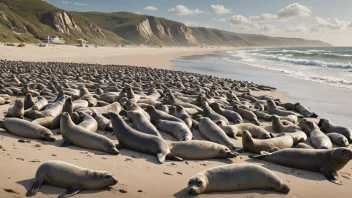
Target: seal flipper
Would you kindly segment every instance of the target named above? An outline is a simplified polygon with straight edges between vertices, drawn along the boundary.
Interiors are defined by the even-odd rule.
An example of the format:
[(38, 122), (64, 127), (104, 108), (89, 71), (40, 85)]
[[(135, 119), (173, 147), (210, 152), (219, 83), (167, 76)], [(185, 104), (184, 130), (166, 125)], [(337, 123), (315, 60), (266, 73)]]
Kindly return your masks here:
[(166, 154), (164, 153), (158, 153), (157, 156), (158, 159), (161, 164), (163, 164), (164, 163), (166, 158)]
[(183, 161), (183, 159), (179, 157), (178, 157), (170, 152), (166, 155), (166, 158), (174, 161)]
[(71, 143), (67, 138), (63, 138), (63, 143), (59, 146), (62, 147), (67, 147), (71, 145)]
[(262, 158), (266, 156), (271, 155), (271, 153), (264, 151), (259, 152), (262, 154), (260, 155), (250, 155), (247, 157), (252, 158)]
[(336, 179), (335, 175), (337, 175), (337, 173), (333, 171), (329, 171), (322, 168), (320, 171), (326, 178), (329, 181), (336, 184), (341, 185), (342, 185), (342, 182)]
[(73, 187), (69, 189), (63, 194), (58, 196), (58, 198), (65, 198), (73, 196), (77, 194), (81, 191), (82, 191), (82, 188), (78, 186), (73, 186)]
[(273, 148), (267, 151), (268, 153), (272, 153), (280, 150), (280, 148), (276, 147)]
[(40, 188), (42, 184), (42, 181), (35, 181), (30, 189), (27, 191), (26, 196), (29, 197), (36, 195), (39, 191)]

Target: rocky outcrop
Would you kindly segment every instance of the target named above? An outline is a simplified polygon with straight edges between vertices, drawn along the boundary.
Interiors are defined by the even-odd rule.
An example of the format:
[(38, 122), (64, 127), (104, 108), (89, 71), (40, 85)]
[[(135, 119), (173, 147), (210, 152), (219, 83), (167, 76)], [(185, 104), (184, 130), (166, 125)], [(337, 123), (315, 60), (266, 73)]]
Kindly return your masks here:
[(101, 38), (106, 38), (106, 37), (101, 28), (98, 26), (89, 21), (84, 22), (86, 23), (86, 24), (94, 35), (91, 36), (95, 36)]
[(76, 31), (80, 32), (82, 31), (80, 27), (76, 25), (76, 23), (73, 19), (67, 12), (59, 10), (59, 11), (50, 12), (44, 15), (43, 16), (41, 22), (48, 25), (57, 31), (64, 34), (70, 34), (73, 32), (71, 31)]

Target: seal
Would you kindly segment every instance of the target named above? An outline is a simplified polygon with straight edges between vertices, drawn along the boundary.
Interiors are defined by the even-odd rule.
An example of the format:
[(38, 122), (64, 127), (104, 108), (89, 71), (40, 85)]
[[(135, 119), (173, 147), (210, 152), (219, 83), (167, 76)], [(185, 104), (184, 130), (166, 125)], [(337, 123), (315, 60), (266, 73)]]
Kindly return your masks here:
[(33, 100), (32, 96), (29, 92), (28, 95), (27, 93), (24, 99), (24, 103), (23, 101), (24, 105), (24, 110), (26, 110), (32, 108), (35, 104)]
[(60, 131), (62, 135), (64, 141), (61, 146), (63, 147), (70, 146), (71, 144), (79, 147), (100, 151), (102, 151), (110, 154), (117, 155), (119, 154), (119, 152), (114, 144), (111, 140), (104, 136), (96, 133), (93, 133), (83, 128), (78, 126), (72, 122), (70, 115), (66, 112), (64, 112), (61, 116), (60, 127)]
[(158, 130), (157, 129), (148, 119), (144, 114), (138, 111), (132, 111), (134, 112), (128, 111), (127, 113), (127, 117), (131, 120), (132, 120), (134, 127), (139, 131), (150, 135), (154, 135), (160, 137), (162, 137)]
[(174, 121), (184, 123), (181, 119), (177, 118), (162, 111), (158, 110), (156, 110), (154, 106), (150, 105), (146, 107), (146, 112), (150, 115), (150, 119), (152, 123), (156, 124), (158, 120), (163, 120)]
[(209, 105), (208, 102), (203, 102), (202, 108), (203, 110), (203, 114), (204, 116), (209, 118), (213, 121), (215, 122), (222, 121), (224, 125), (228, 125), (230, 124), (228, 120), (223, 116), (217, 113), (213, 110), (212, 109)]
[(310, 136), (310, 143), (317, 149), (332, 149), (333, 147), (331, 140), (324, 134), (316, 124), (310, 121), (306, 120), (301, 120), (305, 123), (306, 127), (304, 128), (307, 128)]
[(110, 119), (112, 123), (114, 133), (117, 138), (119, 142), (119, 149), (125, 148), (130, 149), (134, 151), (145, 153), (153, 155), (157, 155), (158, 160), (161, 164), (165, 162), (165, 158), (177, 161), (183, 161), (183, 159), (178, 157), (171, 153), (169, 148), (165, 140), (160, 137), (139, 132), (139, 131), (135, 130), (128, 125), (123, 119), (123, 118), (115, 113), (109, 113)]
[(252, 112), (251, 111), (239, 108), (239, 106), (237, 105), (235, 105), (233, 106), (234, 110), (235, 111), (241, 115), (242, 117), (243, 118), (249, 121), (254, 123), (254, 124), (259, 126), (260, 124), (260, 123), (256, 115)]
[(260, 153), (263, 155), (250, 155), (249, 158), (259, 158), (272, 163), (293, 168), (322, 173), (328, 180), (336, 184), (341, 184), (341, 182), (334, 177), (337, 175), (337, 171), (341, 170), (352, 158), (352, 150), (344, 148), (340, 148), (331, 150), (317, 149), (303, 149), (291, 148), (277, 151), (272, 153), (264, 152)]
[(293, 112), (287, 111), (286, 110), (282, 110), (278, 108), (273, 100), (268, 100), (267, 103), (267, 109), (269, 114), (278, 115), (278, 116), (282, 116), (297, 115)]
[(98, 124), (95, 119), (91, 116), (83, 112), (78, 112), (80, 119), (80, 123), (76, 126), (79, 126), (87, 130), (92, 132), (96, 132), (98, 129)]
[(47, 108), (40, 112), (42, 114), (45, 116), (50, 116), (55, 117), (61, 114), (63, 110), (64, 106), (64, 102), (66, 101), (67, 97), (65, 96), (63, 96), (54, 103)]
[(231, 125), (233, 128), (234, 133), (235, 133), (240, 136), (241, 134), (242, 136), (242, 131), (245, 130), (249, 131), (254, 138), (263, 139), (269, 139), (273, 137), (273, 135), (263, 128), (250, 123), (242, 123), (240, 124), (235, 125)]
[(73, 110), (74, 112), (78, 110), (78, 109), (87, 108), (89, 104), (88, 103), (86, 100), (76, 100), (72, 102), (73, 104)]
[[(173, 109), (174, 109), (174, 113), (173, 115), (178, 118), (184, 121), (190, 130), (192, 127), (192, 119), (188, 113), (187, 112), (185, 108), (179, 105), (175, 105)], [(171, 115), (171, 112), (170, 113)]]
[(309, 149), (314, 149), (314, 148), (304, 143), (298, 143), (298, 144), (294, 146), (294, 148)]
[(274, 116), (271, 117), (272, 121), (272, 127), (274, 131), (279, 133), (284, 132), (295, 132), (302, 131), (302, 130), (299, 126), (292, 124), (286, 126), (282, 124), (280, 119), (279, 117), (274, 115)]
[[(62, 112), (66, 112), (70, 114), (68, 115), (72, 115), (73, 111), (73, 103), (71, 97), (70, 97), (66, 99), (63, 106), (62, 111)], [(60, 114), (53, 118), (50, 128), (51, 129), (55, 129), (60, 128), (60, 124), (61, 116), (63, 114)], [(79, 117), (79, 121), (81, 120)], [(52, 116), (47, 116), (50, 117)]]
[(23, 119), (24, 115), (24, 106), (22, 101), (18, 100), (16, 100), (13, 107), (9, 108), (8, 111), (7, 115), (5, 116), (10, 117), (20, 118)]
[(256, 165), (248, 164), (234, 164), (230, 165), (225, 165), (212, 168), (201, 172), (191, 178), (188, 183), (188, 193), (194, 195), (203, 193), (216, 192), (220, 192), (237, 191), (258, 189), (259, 190), (267, 190), (280, 192), (286, 194), (290, 193), (290, 188), (278, 177), (274, 173), (267, 169)]
[(165, 120), (158, 120), (156, 124), (156, 127), (161, 130), (171, 135), (180, 141), (188, 141), (193, 139), (193, 137), (192, 133), (188, 127), (185, 123), (178, 122)]
[(163, 104), (164, 103), (158, 102), (157, 103), (155, 106), (156, 109), (162, 111), (166, 113), (169, 113), (169, 109), (168, 106)]
[(172, 154), (173, 153), (177, 156), (178, 156), (184, 159), (193, 160), (221, 159), (232, 158), (233, 158), (238, 156), (239, 154), (235, 152), (230, 151), (230, 149), (223, 145), (207, 141), (197, 140), (190, 140), (192, 141), (175, 142), (171, 142), (170, 145)]
[(256, 118), (261, 119), (267, 121), (271, 121), (271, 115), (268, 114), (264, 112), (256, 110), (253, 110), (255, 111), (251, 111), (258, 117)]
[(54, 119), (54, 118), (50, 116), (46, 116), (48, 117), (39, 118), (31, 122), (37, 124), (46, 128), (50, 129), (53, 121)]
[(277, 136), (275, 137), (278, 137), (286, 135), (290, 135), (293, 139), (293, 144), (295, 145), (299, 143), (307, 141), (308, 138), (307, 137), (306, 133), (305, 133), (302, 131), (297, 131), (299, 132), (285, 133), (281, 133)]
[(294, 110), (299, 113), (303, 115), (305, 117), (314, 118), (318, 118), (318, 115), (310, 111), (309, 108), (299, 103), (296, 103), (294, 106)]
[(39, 111), (42, 110), (47, 104), (48, 106), (48, 102), (47, 99), (41, 96), (38, 96), (37, 99), (38, 99), (32, 107), (32, 108), (30, 109)]
[(224, 125), (223, 122), (219, 121), (215, 123), (226, 133), (227, 137), (228, 136), (235, 139), (238, 139), (237, 136), (238, 131), (235, 125)]
[(339, 133), (343, 135), (347, 138), (350, 143), (352, 143), (352, 130), (348, 128), (340, 126), (338, 126), (331, 122), (330, 120), (326, 119), (320, 119), (318, 126), (322, 128), (322, 130), (326, 133), (333, 133), (331, 132)]
[(98, 124), (98, 128), (103, 131), (113, 131), (112, 126), (110, 120), (106, 118), (102, 115), (98, 115), (94, 114), (92, 116), (96, 121)]
[(111, 104), (106, 106), (100, 107), (90, 107), (77, 110), (77, 112), (84, 112), (90, 115), (93, 115), (94, 112), (96, 115), (100, 115), (110, 113), (108, 112), (113, 112), (119, 114), (122, 109), (122, 108), (120, 104), (121, 103), (115, 102)]
[(325, 135), (331, 140), (332, 144), (333, 143), (340, 147), (345, 147), (349, 146), (349, 142), (345, 136), (341, 134), (337, 133), (329, 133)]
[(209, 118), (208, 117), (204, 117), (200, 119), (199, 124), (199, 130), (203, 137), (208, 140), (225, 146), (232, 150), (236, 150), (236, 148), (234, 144), (231, 140), (222, 129)]
[(96, 190), (103, 189), (107, 187), (112, 186), (118, 183), (117, 179), (110, 173), (103, 171), (97, 171), (84, 168), (76, 166), (75, 165), (60, 161), (49, 161), (44, 163), (37, 169), (32, 187), (27, 191), (26, 196), (34, 196), (39, 192), (40, 188), (43, 184), (47, 184), (59, 187), (66, 188), (67, 190), (65, 193), (59, 196), (61, 198), (74, 196), (83, 190)]
[(9, 104), (10, 102), (5, 99), (5, 98), (0, 96), (0, 105)]
[(44, 140), (50, 142), (55, 142), (55, 139), (52, 132), (48, 129), (44, 127), (39, 125), (22, 119), (14, 118), (8, 118), (8, 119), (1, 121), (0, 122), (0, 128), (3, 128), (8, 132), (12, 134), (20, 137)]
[(229, 110), (222, 108), (220, 104), (216, 103), (212, 103), (211, 105), (210, 103), (211, 108), (217, 113), (224, 116), (230, 121), (234, 122), (236, 124), (243, 123), (243, 119), (242, 119), (241, 115), (234, 111)]
[(294, 142), (292, 137), (288, 135), (284, 135), (282, 136), (269, 139), (254, 139), (249, 131), (244, 130), (242, 133), (242, 140), (243, 150), (247, 152), (255, 153), (256, 154), (260, 154), (261, 151), (268, 151), (275, 148), (283, 149), (292, 147)]
[(126, 110), (129, 111), (136, 111), (140, 112), (144, 114), (149, 121), (151, 119), (149, 114), (140, 107), (135, 103), (128, 100), (125, 104)]

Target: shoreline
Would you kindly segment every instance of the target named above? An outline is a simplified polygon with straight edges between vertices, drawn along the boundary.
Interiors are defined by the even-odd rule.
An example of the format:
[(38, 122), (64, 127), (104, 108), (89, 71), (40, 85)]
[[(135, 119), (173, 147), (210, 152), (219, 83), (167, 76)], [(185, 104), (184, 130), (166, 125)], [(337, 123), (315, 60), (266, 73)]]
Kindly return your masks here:
[(105, 65), (109, 64), (124, 65), (141, 66), (162, 69), (172, 69), (174, 65), (173, 65), (172, 60), (179, 58), (192, 56), (214, 54), (222, 51), (233, 50), (234, 48), (221, 47), (217, 48), (206, 48), (166, 47), (162, 48), (140, 47), (100, 47), (96, 48), (92, 47), (87, 48), (65, 45), (48, 46), (42, 48), (35, 45), (29, 45), (23, 48), (15, 47), (0, 46), (0, 59), (23, 61), (50, 62), (71, 62), (80, 63), (101, 64)]

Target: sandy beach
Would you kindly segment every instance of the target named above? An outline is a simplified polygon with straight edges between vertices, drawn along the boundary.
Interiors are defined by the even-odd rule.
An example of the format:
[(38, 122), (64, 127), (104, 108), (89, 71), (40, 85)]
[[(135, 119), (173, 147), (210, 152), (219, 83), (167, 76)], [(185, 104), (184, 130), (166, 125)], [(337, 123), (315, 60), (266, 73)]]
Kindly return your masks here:
[[(319, 197), (323, 198), (338, 197), (351, 197), (352, 163), (347, 164), (339, 173), (339, 179), (344, 185), (337, 185), (327, 181), (322, 174), (285, 167), (259, 160), (248, 159), (248, 153), (241, 154), (241, 156), (233, 159), (197, 161), (187, 160), (180, 162), (168, 161), (161, 165), (156, 161), (155, 156), (143, 154), (125, 149), (121, 150), (121, 154), (117, 156), (108, 155), (104, 153), (72, 146), (67, 148), (60, 147), (63, 138), (54, 131), (56, 143), (48, 143), (38, 140), (32, 140), (22, 143), (18, 140), (28, 140), (10, 134), (0, 128), (0, 197), (25, 197), (26, 191), (31, 185), (35, 172), (40, 164), (49, 160), (59, 160), (71, 163), (79, 166), (96, 170), (103, 170), (113, 173), (117, 178), (119, 183), (108, 190), (90, 191), (84, 191), (74, 196), (79, 198), (100, 197), (191, 197), (185, 189), (190, 178), (201, 171), (209, 168), (227, 164), (248, 163), (259, 165), (269, 169), (290, 186), (291, 192), (287, 195), (269, 191), (256, 190), (221, 193), (202, 194), (196, 197), (241, 197), (245, 198), (252, 197), (285, 197), (289, 198), (300, 197)], [(216, 49), (212, 48), (153, 48), (141, 47), (113, 48), (108, 47), (90, 48), (80, 48), (72, 46), (60, 46), (41, 48), (34, 46), (27, 46), (23, 48), (0, 46), (0, 59), (44, 62), (49, 61), (85, 63), (114, 64), (145, 66), (156, 68), (173, 69), (173, 59), (186, 56), (210, 54), (219, 50), (228, 50), (225, 48)], [(66, 191), (65, 189), (45, 185), (35, 197), (56, 197)], [(271, 95), (284, 101), (290, 102), (285, 93), (279, 91), (275, 92), (256, 92), (255, 95)], [(12, 97), (11, 104), (0, 106), (0, 120), (4, 119), (4, 114), (16, 99), (24, 99)], [(106, 136), (116, 142), (116, 137), (112, 134), (101, 131), (98, 133)], [(177, 140), (166, 133), (160, 133), (169, 142)], [(271, 124), (263, 121), (263, 127), (273, 133)], [(242, 148), (241, 138), (233, 141), (238, 149)], [(193, 134), (198, 139), (205, 140), (196, 129)], [(10, 190), (14, 192), (5, 192)]]
[(222, 51), (230, 49), (225, 47), (215, 48), (192, 48), (180, 47), (182, 48), (175, 47), (171, 48), (171, 47), (158, 48), (130, 46), (124, 47), (100, 47), (96, 48), (92, 47), (87, 48), (64, 45), (53, 45), (41, 48), (34, 45), (28, 45), (24, 48), (14, 47), (9, 47), (1, 45), (0, 48), (0, 59), (46, 62), (65, 62), (109, 64), (129, 65), (149, 67), (166, 69), (170, 69), (172, 66), (171, 60), (181, 57), (195, 55), (201, 55), (210, 54), (216, 51)]

